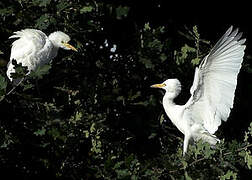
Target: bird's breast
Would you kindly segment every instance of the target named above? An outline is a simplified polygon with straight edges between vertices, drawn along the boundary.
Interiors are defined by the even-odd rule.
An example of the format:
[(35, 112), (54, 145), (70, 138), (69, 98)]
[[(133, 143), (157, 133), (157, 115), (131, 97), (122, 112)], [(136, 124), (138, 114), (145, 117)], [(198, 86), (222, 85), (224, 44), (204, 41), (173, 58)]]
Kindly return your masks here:
[(167, 115), (175, 126), (184, 134), (184, 132), (186, 125), (185, 118), (183, 118), (183, 114), (184, 110), (183, 106), (172, 104), (165, 104), (164, 102), (164, 108)]

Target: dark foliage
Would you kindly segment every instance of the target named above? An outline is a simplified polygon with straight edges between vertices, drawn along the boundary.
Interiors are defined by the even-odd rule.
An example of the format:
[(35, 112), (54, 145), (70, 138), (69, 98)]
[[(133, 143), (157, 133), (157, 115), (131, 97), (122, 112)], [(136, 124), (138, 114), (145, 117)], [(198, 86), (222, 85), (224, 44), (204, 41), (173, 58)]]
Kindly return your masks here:
[[(1, 34), (0, 49), (0, 115), (0, 164), (1, 178), (42, 179), (200, 179), (245, 179), (252, 176), (251, 170), (252, 166), (251, 143), (252, 132), (251, 115), (252, 88), (251, 83), (251, 48), (249, 44), (249, 27), (241, 21), (228, 19), (222, 22), (218, 19), (215, 24), (209, 24), (209, 18), (199, 16), (197, 10), (179, 17), (174, 14), (172, 10), (178, 10), (176, 14), (182, 14), (180, 6), (173, 6), (160, 0), (143, 2), (124, 1), (74, 0), (17, 0), (0, 2), (0, 30)], [(205, 56), (215, 42), (231, 24), (241, 27), (248, 39), (248, 46), (244, 62), (239, 76), (234, 107), (228, 121), (221, 126), (216, 135), (223, 140), (215, 149), (211, 149), (208, 144), (201, 142), (190, 146), (187, 156), (182, 158), (182, 149), (183, 137), (171, 123), (165, 114), (161, 105), (162, 93), (149, 88), (152, 84), (161, 82), (168, 78), (175, 77), (179, 79), (183, 85), (182, 93), (176, 100), (179, 105), (185, 103), (189, 97), (189, 90), (192, 83), (195, 66), (199, 64), (201, 58)], [(7, 39), (13, 32), (25, 28), (37, 28), (48, 34), (54, 31), (59, 30), (66, 32), (72, 39), (70, 43), (76, 46), (79, 52), (75, 53), (62, 50), (50, 65), (43, 66), (33, 73), (7, 97), (6, 93), (13, 87), (6, 76), (6, 66), (9, 60), (11, 40)], [(13, 74), (18, 77), (24, 73), (25, 68), (17, 64), (16, 68), (20, 69), (21, 74)]]

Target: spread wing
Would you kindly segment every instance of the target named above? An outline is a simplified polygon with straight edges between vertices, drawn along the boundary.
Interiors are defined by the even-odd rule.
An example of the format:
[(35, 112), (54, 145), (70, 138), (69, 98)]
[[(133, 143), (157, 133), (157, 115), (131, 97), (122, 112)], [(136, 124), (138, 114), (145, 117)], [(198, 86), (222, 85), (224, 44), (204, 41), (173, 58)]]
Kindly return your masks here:
[(19, 38), (13, 42), (12, 45), (11, 51), (10, 60), (7, 66), (7, 75), (11, 80), (10, 75), (10, 73), (15, 72), (13, 68), (12, 61), (14, 58), (17, 62), (18, 63), (22, 63), (23, 66), (27, 66), (30, 71), (32, 67), (32, 62), (31, 60), (35, 57), (36, 53), (40, 51), (44, 46), (45, 45), (47, 36), (41, 31), (33, 29), (26, 29), (19, 31), (13, 33), (15, 34), (9, 37), (10, 38)]
[(192, 119), (195, 123), (199, 123), (212, 134), (217, 130), (222, 120), (226, 121), (230, 113), (230, 109), (233, 107), (233, 103), (235, 91), (237, 83), (237, 76), (240, 70), (243, 59), (245, 47), (244, 42), (245, 44), (246, 39), (241, 39), (242, 33), (238, 33), (238, 29), (233, 30), (232, 25), (227, 31), (215, 45), (207, 56), (203, 60), (199, 66), (195, 71), (194, 81), (190, 91), (192, 96), (186, 104), (187, 111), (191, 114)]

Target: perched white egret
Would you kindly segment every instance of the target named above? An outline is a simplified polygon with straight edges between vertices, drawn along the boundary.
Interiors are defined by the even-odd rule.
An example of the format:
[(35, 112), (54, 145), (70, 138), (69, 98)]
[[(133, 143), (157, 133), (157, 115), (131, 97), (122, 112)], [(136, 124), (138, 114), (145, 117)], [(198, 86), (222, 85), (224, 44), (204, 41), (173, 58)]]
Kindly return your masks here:
[(233, 103), (235, 91), (237, 83), (237, 76), (240, 70), (243, 59), (245, 47), (244, 42), (245, 44), (246, 39), (241, 39), (242, 33), (238, 33), (238, 29), (233, 31), (233, 27), (231, 26), (210, 51), (208, 55), (204, 57), (198, 68), (196, 66), (193, 84), (190, 90), (191, 96), (187, 103), (184, 105), (176, 105), (173, 100), (178, 96), (181, 90), (181, 85), (179, 79), (169, 79), (160, 84), (151, 85), (154, 88), (161, 88), (166, 91), (163, 100), (163, 106), (167, 115), (175, 126), (184, 134), (183, 154), (184, 156), (187, 151), (189, 140), (192, 139), (196, 141), (200, 139), (214, 146), (219, 140), (214, 134), (216, 132), (222, 121), (226, 121), (229, 116), (231, 108), (233, 108)]
[(34, 71), (40, 66), (44, 65), (48, 63), (57, 56), (58, 50), (60, 48), (67, 50), (72, 50), (76, 51), (78, 50), (68, 43), (70, 41), (70, 37), (66, 34), (60, 31), (52, 32), (47, 38), (46, 34), (39, 30), (33, 29), (26, 29), (19, 31), (13, 33), (15, 34), (8, 38), (19, 38), (12, 43), (11, 53), (9, 62), (7, 66), (7, 75), (11, 82), (12, 81), (14, 85), (17, 85), (23, 80), (19, 79), (13, 79), (10, 74), (15, 72), (14, 65), (11, 63), (14, 58), (18, 64), (22, 62), (22, 66), (27, 66), (28, 70), (28, 75), (32, 71)]

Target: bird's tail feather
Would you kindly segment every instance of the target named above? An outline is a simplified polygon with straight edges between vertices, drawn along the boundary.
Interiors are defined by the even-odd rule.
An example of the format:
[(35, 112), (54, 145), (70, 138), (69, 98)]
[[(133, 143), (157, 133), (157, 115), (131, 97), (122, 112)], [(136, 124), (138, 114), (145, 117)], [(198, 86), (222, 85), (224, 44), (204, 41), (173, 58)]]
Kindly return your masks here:
[(216, 136), (209, 133), (202, 133), (201, 135), (201, 139), (204, 141), (208, 142), (211, 146), (215, 146), (219, 141), (220, 143), (220, 141)]

